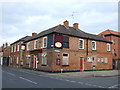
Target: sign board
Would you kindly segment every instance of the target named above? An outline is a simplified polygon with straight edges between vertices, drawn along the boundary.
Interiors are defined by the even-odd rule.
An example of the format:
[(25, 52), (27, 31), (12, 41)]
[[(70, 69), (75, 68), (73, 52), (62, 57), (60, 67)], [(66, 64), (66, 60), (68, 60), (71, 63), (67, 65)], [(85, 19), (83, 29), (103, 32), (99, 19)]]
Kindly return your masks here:
[(59, 48), (63, 46), (62, 45), (61, 42), (57, 42), (56, 41), (55, 46)]
[(56, 52), (60, 52), (60, 50), (53, 50)]
[(23, 44), (21, 47), (22, 50), (25, 50), (25, 46)]

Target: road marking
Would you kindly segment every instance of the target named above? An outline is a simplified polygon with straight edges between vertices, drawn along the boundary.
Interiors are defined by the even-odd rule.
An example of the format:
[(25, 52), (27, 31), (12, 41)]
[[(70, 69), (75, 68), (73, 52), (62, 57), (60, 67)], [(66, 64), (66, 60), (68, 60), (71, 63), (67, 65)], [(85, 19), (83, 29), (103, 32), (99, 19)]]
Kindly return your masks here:
[(116, 87), (120, 85), (120, 84), (116, 84), (118, 85), (114, 85), (107, 88), (116, 88), (114, 87), (118, 88)]
[(21, 77), (18, 78), (25, 80), (34, 84), (38, 84), (37, 83), (25, 78)]
[[(101, 86), (91, 84), (80, 82), (73, 81), (65, 79), (58, 78), (46, 76), (40, 75), (35, 74), (23, 71), (18, 70), (20, 71), (18, 72), (22, 72), (34, 75), (45, 77), (56, 79), (60, 80), (67, 81), (74, 83), (84, 84), (85, 85), (97, 87), (102, 88), (106, 88)], [(20, 77), (20, 78), (28, 81), (32, 83), (37, 84), (37, 83), (32, 81), (28, 79), (26, 79), (22, 77)], [(16, 71), (16, 70), (15, 69), (15, 71)]]

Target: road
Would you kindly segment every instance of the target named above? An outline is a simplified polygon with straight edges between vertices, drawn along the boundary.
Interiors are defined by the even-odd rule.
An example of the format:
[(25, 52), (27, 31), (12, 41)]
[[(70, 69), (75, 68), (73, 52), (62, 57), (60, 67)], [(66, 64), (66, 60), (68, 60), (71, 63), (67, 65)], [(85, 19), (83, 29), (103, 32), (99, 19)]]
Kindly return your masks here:
[(79, 77), (64, 77), (63, 75), (52, 73), (47, 73), (38, 71), (26, 70), (22, 69), (18, 69), (7, 67), (3, 67), (2, 70), (2, 88), (109, 88), (107, 89), (114, 88), (118, 88), (119, 84), (118, 83), (118, 76), (108, 77), (87, 77), (83, 78)]

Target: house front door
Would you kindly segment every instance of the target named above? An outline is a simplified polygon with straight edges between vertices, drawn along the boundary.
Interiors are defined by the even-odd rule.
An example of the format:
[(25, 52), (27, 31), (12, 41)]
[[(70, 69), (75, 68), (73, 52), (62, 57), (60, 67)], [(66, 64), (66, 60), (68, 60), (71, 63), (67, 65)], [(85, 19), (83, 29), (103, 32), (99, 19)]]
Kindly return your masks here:
[(80, 71), (84, 71), (84, 58), (82, 57), (80, 57)]

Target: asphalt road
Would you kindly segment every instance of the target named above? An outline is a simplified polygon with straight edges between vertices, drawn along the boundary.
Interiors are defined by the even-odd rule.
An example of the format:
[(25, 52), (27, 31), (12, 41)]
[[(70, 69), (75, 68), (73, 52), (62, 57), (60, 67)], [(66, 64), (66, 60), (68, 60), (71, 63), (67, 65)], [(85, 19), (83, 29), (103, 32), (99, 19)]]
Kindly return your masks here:
[(109, 88), (107, 89), (114, 88), (118, 88), (119, 86), (118, 82), (118, 78), (117, 76), (109, 77), (88, 77), (84, 78), (78, 77), (77, 78), (73, 77), (64, 77), (63, 75), (61, 76), (60, 74), (56, 74), (44, 73), (43, 72), (39, 73), (33, 73), (36, 71), (30, 71), (30, 72), (26, 70), (22, 70), (21, 68), (21, 70), (13, 68), (5, 67), (3, 67), (2, 70), (2, 88)]

